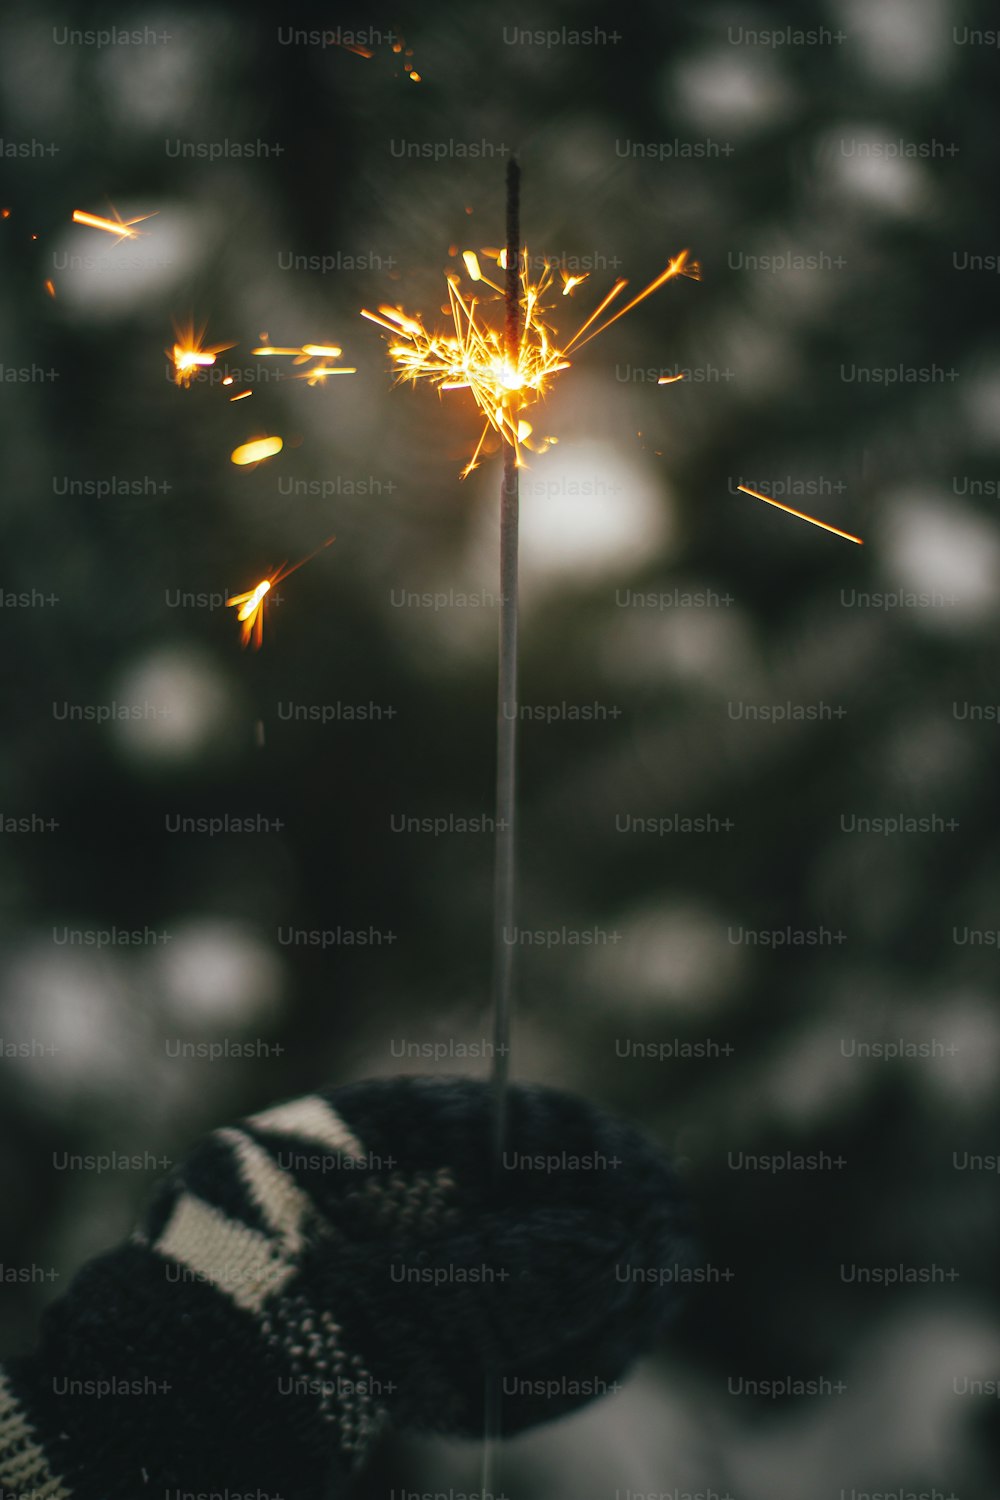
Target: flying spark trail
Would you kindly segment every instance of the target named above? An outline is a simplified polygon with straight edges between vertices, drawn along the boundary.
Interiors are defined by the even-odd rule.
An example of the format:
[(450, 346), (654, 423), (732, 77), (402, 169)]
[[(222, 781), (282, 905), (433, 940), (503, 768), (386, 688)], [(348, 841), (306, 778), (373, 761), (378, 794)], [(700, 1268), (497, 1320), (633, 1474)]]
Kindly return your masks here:
[(255, 464), (280, 452), (283, 447), (283, 439), (278, 436), (270, 436), (250, 441), (234, 449), (231, 455), (231, 461), (234, 465), (241, 466)]
[(109, 219), (80, 210), (73, 211), (72, 221), (79, 224), (115, 234), (120, 239), (133, 239), (139, 236), (139, 232), (132, 227), (155, 215), (144, 215), (128, 221), (123, 221), (112, 208), (114, 219)]
[[(391, 49), (394, 54), (402, 54), (404, 58), (403, 66), (405, 75), (413, 82), (421, 82), (421, 74), (415, 70), (413, 64), (410, 60), (413, 56), (414, 49), (406, 46), (405, 39), (397, 34), (395, 39), (392, 43)], [(338, 46), (344, 50), (362, 58), (370, 60), (376, 55), (373, 49), (358, 42), (343, 40), (338, 36), (333, 39), (334, 45)]]
[(273, 346), (265, 343), (250, 351), (256, 357), (272, 357), (291, 358), (294, 365), (301, 365), (313, 360), (321, 361), (291, 378), (305, 379), (310, 387), (324, 384), (328, 376), (357, 373), (357, 367), (333, 366), (322, 362), (340, 356), (343, 352), (340, 346), (309, 343), (298, 347)]
[(217, 354), (235, 346), (230, 342), (205, 348), (203, 341), (206, 331), (204, 327), (196, 331), (192, 321), (183, 326), (174, 325), (175, 341), (173, 348), (166, 351), (174, 366), (176, 384), (187, 389), (200, 369), (214, 365)]
[(775, 499), (741, 484), (737, 488), (741, 491), (807, 522), (858, 545), (863, 545), (863, 540), (857, 536), (820, 520)]
[(236, 617), (241, 626), (241, 643), (245, 649), (252, 641), (255, 650), (259, 650), (263, 642), (264, 611), (268, 595), (274, 587), (314, 558), (336, 539), (332, 534), (312, 552), (293, 565), (283, 564), (271, 574), (259, 582), (252, 590), (230, 597), (227, 601), (227, 606), (236, 607), (238, 612)]

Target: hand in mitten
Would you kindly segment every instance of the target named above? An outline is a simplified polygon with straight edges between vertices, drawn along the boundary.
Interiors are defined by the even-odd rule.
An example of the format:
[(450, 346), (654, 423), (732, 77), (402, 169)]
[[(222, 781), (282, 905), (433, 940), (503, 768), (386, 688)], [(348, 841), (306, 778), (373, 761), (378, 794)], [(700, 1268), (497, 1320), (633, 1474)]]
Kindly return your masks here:
[(512, 1086), (502, 1166), (491, 1171), (489, 1089), (473, 1080), (402, 1078), (355, 1084), (278, 1106), (208, 1136), (163, 1184), (131, 1242), (90, 1262), (45, 1315), (39, 1350), (0, 1369), (0, 1489), (38, 1500), (132, 1500), (145, 1489), (249, 1491), (312, 1500), (340, 1492), (382, 1423), (473, 1436), (483, 1428), (485, 1375), (499, 1381), (505, 1435), (573, 1409), (605, 1390), (661, 1331), (673, 1308), (673, 1292), (642, 1274), (678, 1262), (687, 1252), (686, 1221), (672, 1172), (645, 1139), (584, 1101), (540, 1087)]

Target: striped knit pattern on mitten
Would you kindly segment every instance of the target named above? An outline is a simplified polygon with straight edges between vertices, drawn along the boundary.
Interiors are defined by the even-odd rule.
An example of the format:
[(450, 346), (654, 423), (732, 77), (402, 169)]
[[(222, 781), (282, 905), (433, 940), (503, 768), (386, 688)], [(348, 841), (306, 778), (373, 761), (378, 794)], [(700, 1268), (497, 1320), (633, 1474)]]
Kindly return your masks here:
[(33, 1500), (133, 1500), (140, 1493), (216, 1491), (326, 1500), (343, 1488), (389, 1415), (397, 1425), (472, 1435), (482, 1426), (485, 1376), (503, 1380), (503, 1430), (514, 1431), (573, 1409), (606, 1389), (662, 1328), (675, 1300), (669, 1288), (619, 1271), (675, 1263), (686, 1245), (686, 1223), (672, 1174), (648, 1142), (590, 1105), (547, 1089), (512, 1088), (503, 1168), (490, 1170), (490, 1090), (474, 1080), (403, 1078), (356, 1084), (275, 1107), (207, 1137), (161, 1186), (131, 1242), (90, 1262), (46, 1314), (38, 1350), (0, 1371), (0, 1489)]
[(251, 1118), (243, 1128), (216, 1130), (164, 1185), (132, 1242), (89, 1263), (46, 1316), (41, 1346), (32, 1357), (9, 1364), (0, 1381), (0, 1480), (4, 1492), (50, 1500), (129, 1497), (145, 1489), (283, 1494), (297, 1481), (300, 1494), (323, 1494), (359, 1461), (386, 1414), (383, 1401), (360, 1355), (344, 1344), (333, 1306), (313, 1306), (308, 1291), (309, 1256), (336, 1255), (336, 1235), (281, 1162), (284, 1153), (320, 1159), (331, 1173), (365, 1161), (364, 1148), (326, 1100), (315, 1095)]

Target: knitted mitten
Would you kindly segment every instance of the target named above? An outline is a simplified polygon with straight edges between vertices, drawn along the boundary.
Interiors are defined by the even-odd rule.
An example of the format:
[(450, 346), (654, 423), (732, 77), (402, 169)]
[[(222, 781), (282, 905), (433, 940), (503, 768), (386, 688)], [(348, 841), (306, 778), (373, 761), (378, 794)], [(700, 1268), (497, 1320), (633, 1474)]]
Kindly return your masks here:
[(672, 1173), (645, 1139), (581, 1100), (539, 1087), (512, 1086), (502, 1170), (490, 1170), (490, 1095), (486, 1084), (464, 1079), (399, 1078), (355, 1084), (278, 1106), (207, 1137), (162, 1185), (132, 1241), (88, 1263), (45, 1316), (38, 1351), (0, 1368), (0, 1490), (36, 1500), (133, 1500), (144, 1491), (249, 1492), (307, 1500), (338, 1494), (383, 1422), (471, 1436), (482, 1430), (486, 1370), (500, 1386), (502, 1431), (509, 1433), (575, 1408), (605, 1390), (658, 1334), (673, 1307), (672, 1278), (655, 1274), (685, 1255), (686, 1225)]

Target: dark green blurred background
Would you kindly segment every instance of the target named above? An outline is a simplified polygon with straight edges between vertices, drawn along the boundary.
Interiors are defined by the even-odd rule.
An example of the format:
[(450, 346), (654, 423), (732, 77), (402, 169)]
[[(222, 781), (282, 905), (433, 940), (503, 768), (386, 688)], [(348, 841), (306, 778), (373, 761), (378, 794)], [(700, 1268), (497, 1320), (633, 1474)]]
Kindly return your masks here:
[[(522, 928), (555, 935), (521, 947), (513, 1073), (573, 1088), (633, 1117), (682, 1162), (714, 1279), (693, 1294), (670, 1345), (618, 1397), (509, 1447), (499, 1476), (509, 1496), (628, 1500), (627, 1492), (782, 1500), (928, 1491), (973, 1500), (997, 1494), (997, 1403), (975, 1385), (1000, 1378), (996, 1174), (968, 1163), (1000, 1152), (997, 815), (1000, 349), (996, 327), (998, 58), (990, 9), (929, 0), (657, 8), (402, 6), (394, 14), (289, 18), (254, 8), (8, 7), (2, 26), (2, 556), (0, 1235), (4, 1353), (28, 1345), (39, 1311), (86, 1257), (126, 1234), (150, 1181), (200, 1133), (278, 1097), (380, 1072), (488, 1070), (491, 837), (394, 833), (399, 817), (481, 817), (492, 812), (495, 670), (498, 454), (458, 480), (480, 428), (468, 397), (392, 388), (384, 342), (358, 309), (396, 303), (438, 321), (450, 251), (502, 242), (505, 153), (519, 153), (528, 248), (592, 275), (552, 319), (572, 331), (619, 274), (638, 290), (685, 246), (703, 263), (703, 282), (675, 281), (580, 352), (534, 424), (560, 441), (522, 475), (522, 702), (540, 712), (522, 727)], [(476, 1489), (475, 1450), (388, 1441), (358, 1491)], [(336, 532), (337, 542), (279, 589), (261, 654), (241, 653), (232, 609), (181, 605), (180, 596), (241, 591)], [(217, 378), (177, 390), (164, 352), (191, 316), (254, 395), (232, 405)], [(358, 373), (315, 388), (249, 353), (265, 331), (275, 344), (337, 343)], [(340, 25), (403, 35), (420, 83), (377, 35), (369, 58), (288, 35)], [(738, 493), (746, 481), (866, 538), (862, 550)], [(112, 205), (146, 234), (122, 245), (69, 219)], [(269, 832), (183, 835), (176, 818), (280, 820)], [(229, 463), (236, 444), (277, 431), (286, 448), (252, 472)], [(741, 1381), (819, 1380), (819, 1396), (747, 1397)], [(822, 1152), (819, 1169), (747, 1170), (747, 1155)], [(140, 1169), (64, 1170), (66, 1153), (139, 1155)], [(636, 832), (633, 819), (675, 820), (707, 819), (710, 832)], [(150, 29), (140, 43), (73, 41), (73, 30)], [(858, 832), (864, 819), (929, 819), (928, 832)], [(855, 1268), (907, 1268), (908, 1285), (861, 1284)], [(329, 271), (287, 269), (294, 257), (328, 257)], [(208, 1043), (250, 1057), (177, 1055)], [(325, 949), (289, 936), (332, 932)]]

